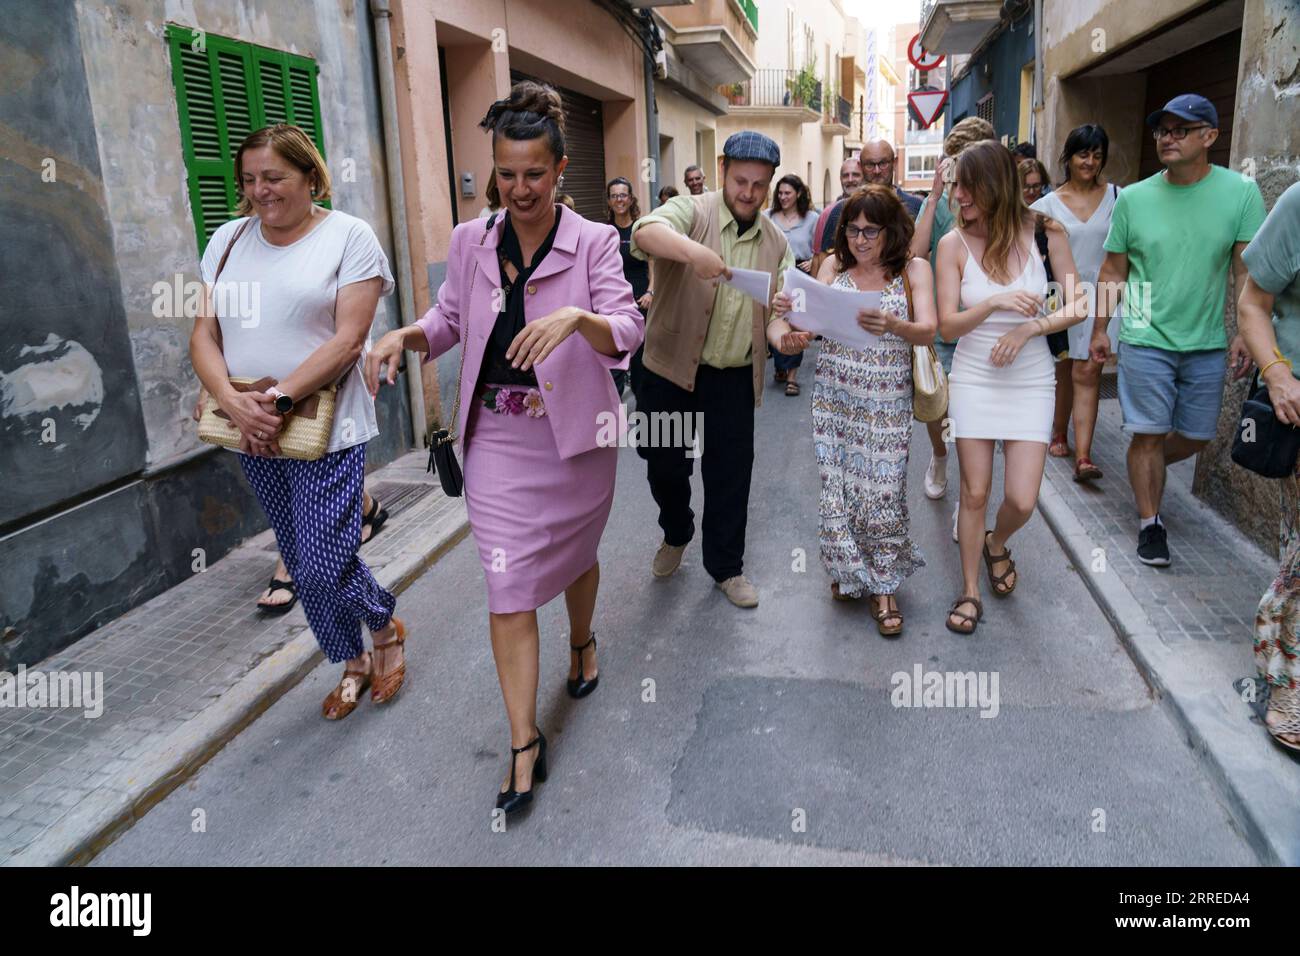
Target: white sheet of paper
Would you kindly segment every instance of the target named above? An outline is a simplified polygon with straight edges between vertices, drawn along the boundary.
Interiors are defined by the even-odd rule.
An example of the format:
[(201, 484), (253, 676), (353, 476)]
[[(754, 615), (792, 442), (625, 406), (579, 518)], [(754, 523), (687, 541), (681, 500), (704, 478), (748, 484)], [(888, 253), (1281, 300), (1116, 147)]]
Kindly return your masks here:
[(794, 301), (794, 308), (786, 318), (794, 328), (815, 333), (857, 349), (865, 349), (874, 345), (879, 337), (861, 328), (856, 319), (858, 311), (865, 308), (880, 309), (881, 292), (859, 292), (830, 287), (792, 266), (785, 274), (783, 290)]
[(731, 268), (732, 278), (728, 280), (724, 278), (723, 282), (736, 288), (765, 306), (769, 304), (769, 293), (772, 277), (769, 272), (736, 268)]

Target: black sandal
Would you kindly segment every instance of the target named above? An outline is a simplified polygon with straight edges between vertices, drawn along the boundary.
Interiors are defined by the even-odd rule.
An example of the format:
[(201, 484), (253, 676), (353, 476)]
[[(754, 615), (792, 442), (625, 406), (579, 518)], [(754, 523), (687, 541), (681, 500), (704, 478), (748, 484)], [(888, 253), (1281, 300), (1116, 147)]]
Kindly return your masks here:
[(372, 506), (370, 513), (363, 515), (362, 528), (371, 527), (370, 536), (362, 541), (362, 545), (372, 541), (378, 536), (389, 516), (388, 512), (381, 507), (379, 499), (372, 496)]
[[(978, 597), (963, 596), (954, 601), (945, 620), (946, 628), (953, 632), (964, 635), (972, 635), (982, 618), (983, 612), (982, 603)], [(974, 617), (957, 609), (965, 604), (969, 604), (977, 610)], [(952, 621), (954, 617), (962, 621), (965, 626), (954, 626)]]
[(273, 577), (269, 582), (267, 590), (273, 593), (277, 590), (285, 590), (291, 594), (291, 599), (281, 604), (265, 604), (257, 601), (257, 608), (264, 613), (272, 615), (281, 615), (291, 610), (296, 604), (298, 599), (294, 580), (282, 581)]

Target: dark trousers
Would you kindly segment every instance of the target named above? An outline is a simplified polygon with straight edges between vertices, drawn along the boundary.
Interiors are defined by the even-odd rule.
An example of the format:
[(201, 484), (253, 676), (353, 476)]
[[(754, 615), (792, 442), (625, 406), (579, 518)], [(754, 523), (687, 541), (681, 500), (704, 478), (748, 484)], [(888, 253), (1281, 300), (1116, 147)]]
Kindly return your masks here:
[[(637, 409), (652, 416), (655, 412), (700, 413), (697, 421), (704, 493), (703, 518), (703, 565), (717, 582), (742, 574), (748, 504), (754, 453), (754, 397), (751, 366), (720, 370), (701, 364), (696, 375), (694, 392), (685, 390), (646, 368), (642, 372)], [(659, 522), (668, 545), (683, 546), (695, 536), (694, 514), (690, 504), (694, 458), (686, 456), (690, 447), (648, 447), (643, 441), (637, 452), (647, 461), (650, 489), (660, 511)]]

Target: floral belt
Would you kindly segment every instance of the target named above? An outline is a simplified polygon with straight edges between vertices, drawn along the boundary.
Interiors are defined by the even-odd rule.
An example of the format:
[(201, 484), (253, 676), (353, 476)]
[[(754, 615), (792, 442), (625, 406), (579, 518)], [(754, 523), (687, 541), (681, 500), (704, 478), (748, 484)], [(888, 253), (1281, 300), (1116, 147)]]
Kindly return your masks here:
[(547, 412), (539, 390), (533, 387), (507, 386), (487, 386), (479, 393), (478, 398), (486, 409), (498, 414), (518, 414), (523, 413), (530, 417), (536, 418), (545, 417)]

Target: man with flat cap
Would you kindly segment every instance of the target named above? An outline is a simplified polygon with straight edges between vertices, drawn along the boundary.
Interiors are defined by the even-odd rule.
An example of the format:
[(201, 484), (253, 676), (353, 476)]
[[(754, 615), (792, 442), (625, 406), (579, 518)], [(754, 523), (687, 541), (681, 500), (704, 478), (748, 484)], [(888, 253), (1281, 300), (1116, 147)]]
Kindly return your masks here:
[(1239, 290), (1247, 277), (1241, 254), (1266, 217), (1264, 204), (1257, 183), (1228, 168), (1209, 164), (1208, 151), (1219, 135), (1217, 110), (1209, 100), (1196, 94), (1181, 94), (1146, 118), (1164, 170), (1121, 191), (1115, 204), (1100, 272), (1091, 347), (1092, 359), (1105, 362), (1110, 352), (1107, 323), (1116, 304), (1108, 289), (1123, 287), (1123, 317), (1119, 335), (1118, 388), (1125, 431), (1129, 433), (1128, 470), (1139, 514), (1137, 557), (1148, 566), (1168, 566), (1171, 562), (1166, 531), (1159, 515), (1167, 466), (1199, 452), (1216, 434), (1224, 390), (1225, 364), (1230, 364), (1235, 378), (1244, 376), (1252, 365), (1240, 334), (1228, 345), (1223, 314), (1230, 265)]
[[(762, 400), (770, 301), (795, 259), (781, 230), (762, 213), (780, 156), (776, 142), (757, 132), (743, 130), (727, 138), (719, 164), (720, 190), (673, 198), (635, 223), (630, 252), (640, 258), (655, 257), (656, 297), (649, 313), (643, 355), (645, 374), (637, 400), (638, 412), (686, 414), (703, 423), (700, 439), (703, 486), (703, 566), (730, 601), (741, 608), (758, 605), (758, 592), (742, 572), (754, 443), (754, 409)], [(690, 482), (695, 452), (686, 447), (647, 447), (643, 440), (637, 451), (647, 461), (648, 477), (664, 537), (651, 566), (656, 578), (674, 574), (695, 531)], [(731, 268), (762, 270), (775, 278), (761, 303), (719, 280), (731, 277)]]

